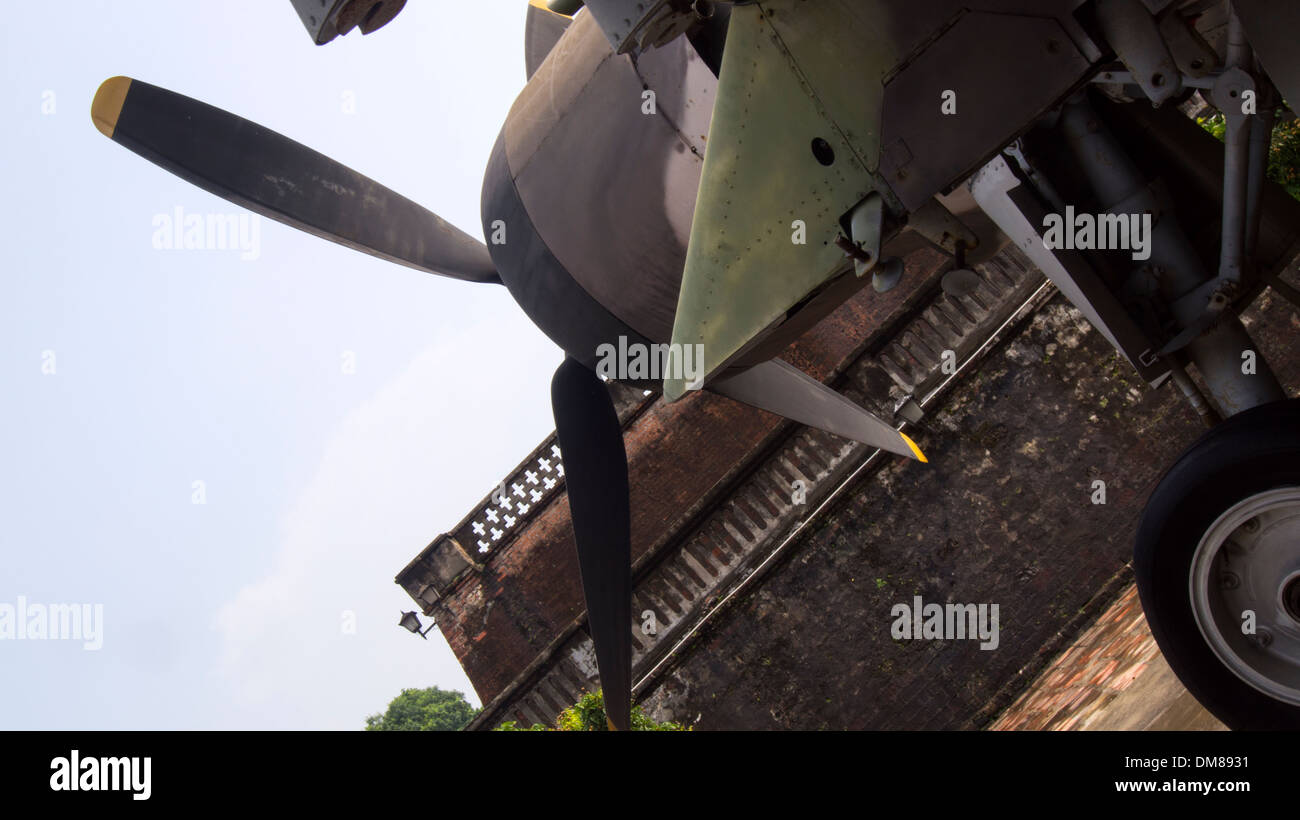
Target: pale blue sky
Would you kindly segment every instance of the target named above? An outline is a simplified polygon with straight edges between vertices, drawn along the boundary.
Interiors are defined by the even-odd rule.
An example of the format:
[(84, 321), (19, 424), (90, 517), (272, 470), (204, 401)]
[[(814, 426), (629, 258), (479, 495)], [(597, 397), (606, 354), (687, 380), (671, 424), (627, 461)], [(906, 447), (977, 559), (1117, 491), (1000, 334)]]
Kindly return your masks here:
[[(394, 266), (262, 219), (259, 258), (244, 262), (234, 250), (156, 250), (152, 242), (156, 214), (238, 212), (104, 138), (89, 121), (90, 100), (102, 79), (122, 73), (215, 104), (313, 147), (436, 211), (478, 238), (481, 173), (506, 112), (523, 84), (523, 0), (414, 0), (386, 29), (314, 47), (287, 0), (161, 3), (121, 1), (7, 5), (3, 49), (0, 223), (4, 239), (0, 332), (0, 600), (104, 605), (104, 647), (92, 653), (76, 642), (0, 640), (0, 729), (357, 728), (403, 687), (435, 685), (473, 691), (436, 630), (426, 643), (395, 625), (400, 610), (413, 607), (392, 576), (436, 534), (450, 528), (552, 428), (547, 385), (561, 354), (520, 312), (503, 288), (461, 283)], [(207, 504), (190, 503), (195, 480), (206, 482)], [(42, 352), (54, 351), (57, 373), (42, 374)], [(343, 631), (344, 611), (356, 612), (356, 634)], [(355, 375), (341, 372), (346, 351), (355, 353)]]

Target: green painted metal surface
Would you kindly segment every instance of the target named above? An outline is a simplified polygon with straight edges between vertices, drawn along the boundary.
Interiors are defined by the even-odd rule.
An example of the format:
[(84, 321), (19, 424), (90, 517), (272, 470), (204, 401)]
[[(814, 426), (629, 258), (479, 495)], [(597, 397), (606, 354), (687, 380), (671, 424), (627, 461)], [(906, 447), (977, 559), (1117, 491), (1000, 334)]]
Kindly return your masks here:
[[(673, 331), (674, 344), (703, 346), (705, 374), (714, 374), (814, 290), (850, 267), (836, 243), (840, 217), (876, 187), (873, 171), (879, 164), (881, 79), (897, 60), (885, 26), (866, 23), (886, 16), (882, 3), (772, 1), (733, 9)], [(678, 399), (690, 388), (683, 379), (666, 379), (663, 392), (670, 401)], [(826, 166), (827, 151), (813, 152), (814, 140), (823, 140), (835, 159)], [(802, 223), (806, 241), (796, 242), (797, 222)]]

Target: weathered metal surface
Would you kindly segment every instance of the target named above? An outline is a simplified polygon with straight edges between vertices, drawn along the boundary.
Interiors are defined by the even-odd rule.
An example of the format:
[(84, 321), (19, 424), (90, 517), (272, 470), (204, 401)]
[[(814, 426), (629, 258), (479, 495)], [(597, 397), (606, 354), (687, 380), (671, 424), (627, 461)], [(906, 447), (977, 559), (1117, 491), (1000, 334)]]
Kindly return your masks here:
[(598, 24), (611, 49), (618, 53), (623, 53), (635, 45), (634, 34), (662, 12), (669, 11), (669, 0), (591, 0), (585, 4), (590, 15)]
[(937, 193), (968, 174), (1037, 119), (1083, 79), (1091, 66), (1057, 21), (1050, 18), (967, 12), (934, 43), (889, 80), (883, 94), (881, 175), (909, 212), (920, 208)]
[(369, 34), (391, 21), (404, 7), (406, 0), (335, 0), (327, 6), (326, 0), (290, 0), (312, 39), (318, 45), (322, 45), (359, 27), (363, 34)]
[(1152, 102), (1158, 106), (1178, 96), (1183, 89), (1182, 76), (1153, 13), (1136, 0), (1098, 0), (1097, 7), (1098, 21), (1106, 40), (1132, 74), (1132, 79)]
[(524, 44), (526, 76), (531, 78), (567, 29), (572, 20), (570, 16), (549, 10), (542, 0), (530, 0), (525, 23)]
[(511, 174), (503, 135), (494, 147), (485, 173), (481, 217), (489, 237), (494, 233), (504, 234), (502, 242), (491, 241), (489, 250), (507, 288), (526, 315), (566, 353), (594, 370), (601, 344), (649, 345), (649, 341), (620, 319), (585, 290), (565, 265), (558, 260), (533, 221)]
[(1300, 5), (1291, 0), (1235, 0), (1234, 4), (1251, 44), (1259, 59), (1286, 100), (1300, 100), (1300, 51), (1296, 47), (1296, 35), (1300, 28)]
[[(614, 55), (589, 15), (580, 15), (516, 101), (503, 135), (510, 173), (533, 229), (576, 284), (635, 333), (655, 343), (669, 341), (702, 163), (703, 140), (717, 81), (685, 37), (633, 59)], [(542, 289), (523, 307), (541, 312), (556, 300)]]
[(1158, 347), (1133, 320), (1085, 255), (1078, 251), (1048, 248), (1041, 237), (1043, 221), (1049, 210), (1022, 184), (1004, 157), (996, 157), (972, 178), (971, 189), (983, 208), (1022, 251), (1030, 257), (1045, 274), (1149, 383), (1158, 384), (1169, 374), (1169, 366), (1156, 355)]
[[(1079, 0), (1058, 0), (1032, 6), (1010, 0), (989, 0), (967, 14), (961, 2), (938, 2), (906, 10), (885, 2), (773, 0), (734, 8), (672, 336), (674, 344), (703, 344), (706, 375), (716, 374), (783, 321), (800, 302), (848, 267), (836, 243), (842, 216), (874, 189), (896, 210), (917, 208), (968, 173), (1083, 78), (1098, 51), (1070, 16)], [(960, 85), (967, 115), (959, 119), (943, 115), (941, 93)], [(685, 378), (665, 379), (664, 396), (674, 401), (687, 391)], [(796, 230), (807, 232), (805, 245), (793, 239)]]
[[(790, 4), (779, 3), (733, 9), (699, 192), (672, 333), (674, 345), (704, 345), (704, 373), (714, 373), (814, 289), (848, 267), (842, 253), (835, 245), (839, 217), (870, 191), (870, 169), (808, 85), (796, 61), (764, 11), (768, 5), (782, 22)], [(824, 31), (833, 28), (835, 4), (820, 4), (798, 11), (797, 19), (818, 18)], [(860, 46), (839, 54), (849, 63), (840, 67), (851, 75), (862, 59), (882, 59)], [(685, 378), (667, 378), (664, 383), (665, 397), (675, 401), (688, 390)], [(797, 219), (805, 226), (806, 242), (792, 241)], [(820, 161), (812, 148), (817, 139), (830, 148)]]
[(702, 22), (715, 16), (717, 12), (713, 3), (671, 2), (667, 0), (590, 0), (586, 4), (589, 13), (599, 24), (612, 48), (619, 54), (639, 51), (643, 53), (669, 44)]

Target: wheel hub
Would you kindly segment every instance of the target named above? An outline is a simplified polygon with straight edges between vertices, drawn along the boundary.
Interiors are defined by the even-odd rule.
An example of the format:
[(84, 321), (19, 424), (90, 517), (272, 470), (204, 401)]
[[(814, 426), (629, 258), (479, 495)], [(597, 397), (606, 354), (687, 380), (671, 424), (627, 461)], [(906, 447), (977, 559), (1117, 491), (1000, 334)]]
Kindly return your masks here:
[(1274, 489), (1245, 498), (1223, 513), (1206, 531), (1193, 557), (1189, 579), (1193, 614), (1204, 638), (1223, 664), (1246, 683), (1274, 698), (1300, 707), (1300, 487)]
[(1286, 611), (1294, 621), (1300, 623), (1300, 573), (1290, 579), (1284, 587), (1282, 591), (1282, 599), (1283, 605)]

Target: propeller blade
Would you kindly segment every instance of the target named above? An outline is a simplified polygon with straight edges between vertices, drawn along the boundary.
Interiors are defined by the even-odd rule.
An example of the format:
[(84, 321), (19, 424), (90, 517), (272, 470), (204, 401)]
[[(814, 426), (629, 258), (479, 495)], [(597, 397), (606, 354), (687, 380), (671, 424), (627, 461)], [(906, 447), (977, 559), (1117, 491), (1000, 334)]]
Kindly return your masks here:
[(266, 128), (199, 101), (130, 78), (114, 76), (100, 85), (92, 105), (92, 118), (97, 128), (117, 143), (203, 189), (267, 217), (365, 253), (421, 270), (467, 281), (500, 282), (485, 245), (423, 207), (319, 153)]
[(590, 369), (568, 357), (557, 370), (552, 380), (552, 402), (576, 542), (590, 634), (594, 643), (609, 728), (623, 730), (630, 729), (631, 689), (631, 628), (630, 511), (628, 469), (621, 428), (607, 387)]

